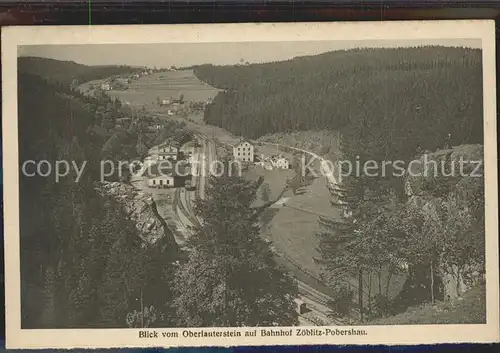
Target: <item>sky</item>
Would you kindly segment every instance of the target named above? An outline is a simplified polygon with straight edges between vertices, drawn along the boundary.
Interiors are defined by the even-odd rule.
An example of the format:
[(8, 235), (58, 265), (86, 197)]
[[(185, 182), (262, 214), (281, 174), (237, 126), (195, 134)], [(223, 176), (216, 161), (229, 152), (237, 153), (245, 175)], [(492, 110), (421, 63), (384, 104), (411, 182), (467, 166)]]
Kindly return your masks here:
[(87, 65), (118, 65), (141, 66), (164, 68), (172, 66), (182, 67), (209, 63), (216, 65), (230, 65), (239, 63), (242, 58), (244, 62), (257, 63), (288, 60), (299, 56), (314, 55), (331, 51), (365, 47), (401, 47), (429, 45), (458, 46), (480, 48), (481, 44), (479, 40), (448, 40), (382, 41), (317, 41), (285, 42), (250, 42), (228, 43), (186, 43), (142, 44), (48, 45), (20, 46), (18, 52), (19, 56), (35, 56), (75, 62)]

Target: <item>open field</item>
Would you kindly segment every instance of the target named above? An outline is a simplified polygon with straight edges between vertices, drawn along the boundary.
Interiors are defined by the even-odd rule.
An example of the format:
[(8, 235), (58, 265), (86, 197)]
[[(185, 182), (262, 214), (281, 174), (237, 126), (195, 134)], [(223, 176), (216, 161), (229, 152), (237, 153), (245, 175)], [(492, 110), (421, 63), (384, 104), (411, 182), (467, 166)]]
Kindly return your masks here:
[[(192, 70), (184, 70), (180, 71), (169, 71), (156, 73), (133, 80), (127, 86), (128, 90), (113, 90), (107, 91), (108, 95), (114, 98), (117, 98), (124, 103), (128, 102), (132, 106), (151, 108), (157, 108), (157, 97), (164, 99), (172, 98), (177, 99), (183, 93), (185, 101), (200, 102), (205, 102), (214, 97), (218, 92), (218, 90), (202, 82), (195, 77)], [(91, 85), (98, 85), (104, 82), (104, 80), (96, 80), (81, 85), (80, 89), (84, 90), (88, 89)], [(163, 108), (166, 112), (168, 108)]]
[(321, 230), (321, 228), (318, 222), (320, 216), (325, 216), (330, 218), (334, 218), (338, 215), (338, 211), (332, 209), (330, 205), (329, 195), (326, 191), (325, 178), (319, 178), (314, 180), (311, 184), (305, 187), (296, 195), (291, 194), (280, 208), (267, 228), (262, 230), (264, 235), (271, 240), (276, 248), (281, 252), (287, 255), (291, 260), (302, 268), (318, 277), (322, 268), (313, 259), (319, 256), (317, 249), (318, 240), (315, 234)]
[[(260, 177), (264, 177), (264, 182), (260, 187), (257, 194), (258, 198), (255, 202), (254, 206), (259, 206), (266, 202), (273, 200), (278, 197), (281, 192), (285, 187), (287, 178), (292, 178), (295, 176), (295, 172), (291, 169), (285, 170), (276, 169), (272, 170), (267, 170), (263, 168), (255, 166), (250, 166), (248, 171), (243, 172), (244, 177), (249, 180), (256, 181)], [(265, 184), (269, 185), (268, 199), (263, 199), (263, 195), (262, 191), (264, 183)], [(288, 191), (284, 196), (286, 197), (292, 195)]]

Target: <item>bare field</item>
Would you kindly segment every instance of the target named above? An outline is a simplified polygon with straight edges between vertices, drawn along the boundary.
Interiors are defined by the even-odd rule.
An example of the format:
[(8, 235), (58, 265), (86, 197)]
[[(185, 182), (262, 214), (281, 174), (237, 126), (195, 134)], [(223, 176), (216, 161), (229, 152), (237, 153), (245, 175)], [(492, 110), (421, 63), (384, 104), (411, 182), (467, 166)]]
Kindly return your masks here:
[[(117, 98), (124, 103), (128, 102), (131, 106), (140, 106), (153, 107), (157, 105), (157, 96), (161, 99), (175, 98), (176, 100), (182, 93), (185, 101), (200, 102), (205, 102), (217, 96), (218, 90), (205, 83), (200, 81), (194, 74), (192, 70), (181, 70), (179, 71), (173, 71), (159, 72), (133, 80), (127, 86), (128, 90), (113, 90), (107, 91), (108, 95), (114, 98)], [(95, 80), (87, 83), (81, 86), (81, 89), (87, 89), (92, 84), (96, 85), (101, 84), (105, 80)]]
[[(244, 176), (246, 179), (256, 181), (260, 177), (264, 177), (264, 182), (259, 189), (257, 194), (258, 198), (255, 203), (256, 206), (260, 205), (266, 202), (273, 200), (278, 197), (281, 192), (285, 187), (287, 178), (292, 178), (295, 176), (295, 172), (291, 169), (285, 170), (281, 170), (277, 169), (273, 170), (267, 170), (261, 167), (251, 166), (248, 171), (244, 172)], [(262, 191), (264, 183), (265, 185), (266, 183), (269, 187), (268, 199), (263, 198)], [(291, 194), (288, 191), (284, 196)]]
[(318, 244), (318, 240), (315, 234), (322, 229), (318, 222), (320, 216), (324, 216), (330, 218), (337, 218), (339, 212), (331, 208), (329, 195), (326, 191), (326, 182), (324, 178), (319, 178), (314, 180), (311, 184), (301, 189), (299, 193), (288, 198), (273, 219), (270, 225), (266, 231), (266, 237), (269, 237), (278, 250), (286, 254), (289, 260), (315, 276), (319, 276), (321, 269), (319, 265), (314, 262), (314, 258), (318, 258), (319, 254), (317, 250)]

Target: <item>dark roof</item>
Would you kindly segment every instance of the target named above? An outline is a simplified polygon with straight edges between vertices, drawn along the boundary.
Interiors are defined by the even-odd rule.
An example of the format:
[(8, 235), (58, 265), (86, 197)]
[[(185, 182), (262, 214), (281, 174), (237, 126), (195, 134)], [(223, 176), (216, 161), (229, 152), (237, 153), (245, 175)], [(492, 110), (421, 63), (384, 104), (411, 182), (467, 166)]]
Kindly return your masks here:
[(174, 140), (170, 140), (170, 141), (165, 142), (159, 145), (158, 148), (161, 148), (165, 146), (170, 146), (174, 147), (179, 148), (180, 146), (179, 142)]
[(253, 146), (252, 142), (251, 142), (248, 140), (244, 138), (243, 137), (240, 141), (233, 145), (233, 147), (236, 147), (241, 144), (245, 142), (246, 142), (251, 145)]

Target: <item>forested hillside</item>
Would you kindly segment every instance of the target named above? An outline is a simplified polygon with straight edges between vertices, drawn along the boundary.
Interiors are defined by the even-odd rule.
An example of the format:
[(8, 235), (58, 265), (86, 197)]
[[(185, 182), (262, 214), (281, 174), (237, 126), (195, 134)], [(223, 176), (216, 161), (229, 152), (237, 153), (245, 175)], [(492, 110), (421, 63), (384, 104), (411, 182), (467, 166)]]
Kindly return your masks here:
[(20, 57), (18, 61), (18, 71), (37, 75), (58, 83), (68, 86), (75, 83), (81, 83), (93, 80), (106, 78), (110, 76), (131, 73), (141, 69), (127, 66), (115, 66), (111, 65), (103, 66), (89, 66), (76, 63), (72, 61), (62, 61), (45, 58), (35, 57)]
[(238, 135), (254, 138), (271, 133), (307, 130), (341, 130), (345, 141), (362, 141), (368, 151), (386, 156), (397, 151), (397, 157), (404, 160), (414, 152), (417, 146), (433, 150), (441, 146), (446, 135), (451, 133), (453, 144), (482, 142), (482, 82), (481, 51), (473, 49), (437, 47), (378, 49), (361, 49), (332, 52), (310, 57), (302, 57), (284, 62), (238, 66), (218, 66), (204, 65), (195, 68), (195, 74), (202, 80), (218, 88), (224, 89), (205, 110), (205, 122), (220, 126)]
[[(189, 252), (172, 243), (171, 229), (165, 224), (165, 235), (153, 243), (144, 241), (129, 209), (124, 208), (123, 196), (134, 197), (132, 193), (115, 197), (103, 191), (99, 170), (102, 158), (127, 161), (140, 155), (142, 139), (140, 118), (136, 116), (127, 128), (115, 127), (116, 117), (128, 114), (119, 102), (110, 100), (108, 96), (88, 97), (61, 84), (53, 84), (37, 76), (21, 73), (18, 80), (19, 158), (21, 298), (21, 328), (87, 328), (156, 327), (194, 326), (288, 325), (297, 322), (294, 301), (296, 290), (292, 280), (282, 272), (273, 261), (269, 245), (259, 238), (259, 228), (255, 225), (256, 211), (250, 207), (259, 185), (234, 177), (210, 180), (207, 186), (207, 198), (200, 204), (197, 216), (205, 222), (196, 232), (199, 236)], [(28, 176), (21, 171), (24, 161), (47, 161), (40, 170), (47, 172), (47, 162), (54, 167), (56, 161), (66, 161), (81, 168), (86, 163), (78, 179), (74, 170), (57, 180), (53, 173), (44, 177), (39, 174)], [(172, 121), (151, 136), (150, 142), (156, 143), (172, 137), (185, 137), (183, 125)], [(32, 174), (37, 168), (30, 164), (25, 171)], [(257, 279), (249, 282), (240, 280), (245, 276)], [(230, 195), (237, 199), (227, 204)], [(203, 234), (211, 234), (207, 242)], [(146, 231), (153, 232), (150, 223)], [(216, 275), (207, 277), (207, 271)], [(228, 214), (235, 216), (227, 220)]]
[[(483, 123), (481, 51), (476, 49), (433, 47), (389, 49), (362, 49), (333, 52), (281, 62), (227, 67), (201, 66), (194, 69), (199, 78), (218, 88), (224, 89), (205, 110), (205, 121), (246, 137), (279, 142), (288, 134), (304, 143), (306, 130), (318, 132), (316, 141), (324, 146), (309, 145), (312, 150), (325, 149), (319, 153), (324, 154), (333, 146), (320, 138), (320, 131), (340, 136), (339, 147), (341, 155), (332, 156), (335, 162), (340, 159), (363, 166), (368, 161), (380, 167), (386, 161), (408, 161), (421, 158), (424, 151), (446, 155), (447, 170), (458, 168), (451, 161), (463, 156), (468, 160), (482, 161)], [(340, 185), (331, 186), (333, 208), (343, 207), (351, 215), (340, 219), (319, 218), (324, 230), (318, 233), (321, 255), (318, 261), (324, 268), (323, 278), (336, 292), (332, 307), (337, 315), (352, 315), (352, 306), (356, 307), (358, 320), (365, 321), (403, 311), (409, 306), (429, 302), (433, 305), (438, 301), (460, 296), (465, 289), (482, 282), (484, 271), (484, 184), (482, 177), (427, 177), (422, 181), (425, 188), (414, 194), (408, 192), (409, 180), (393, 174), (390, 166), (384, 171), (379, 169), (375, 175), (351, 173)], [(388, 284), (397, 273), (408, 276), (402, 291), (393, 301), (381, 285), (383, 277)], [(358, 278), (357, 288), (353, 289), (342, 282), (347, 278)], [(461, 318), (461, 322), (478, 322), (476, 317)], [(379, 278), (377, 288), (365, 278)], [(474, 150), (474, 158), (465, 151)]]
[(145, 304), (154, 306), (157, 313), (157, 324), (168, 324), (174, 319), (169, 313), (170, 290), (167, 285), (169, 274), (172, 270), (173, 257), (161, 251), (162, 243), (155, 246), (143, 244), (134, 225), (122, 207), (110, 197), (101, 196), (95, 191), (93, 183), (98, 179), (97, 169), (104, 139), (94, 132), (94, 128), (102, 123), (97, 112), (102, 103), (50, 84), (34, 75), (19, 75), (19, 148), (20, 164), (27, 160), (46, 160), (50, 163), (60, 160), (74, 161), (79, 166), (87, 160), (85, 171), (77, 183), (74, 171), (56, 183), (53, 174), (48, 177), (20, 175), (20, 211), (22, 303), (22, 328), (87, 327), (125, 327), (127, 314), (139, 309), (139, 298), (142, 292)]

